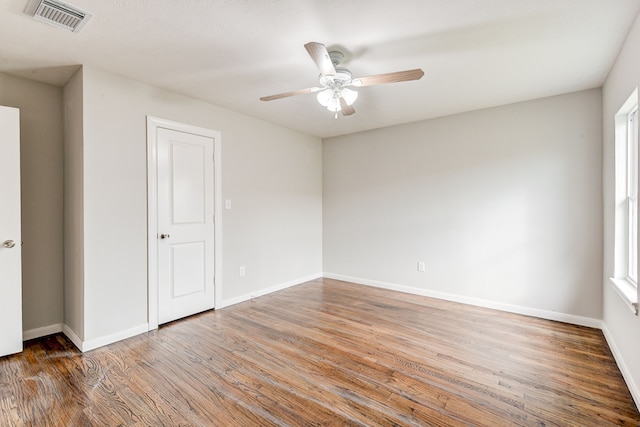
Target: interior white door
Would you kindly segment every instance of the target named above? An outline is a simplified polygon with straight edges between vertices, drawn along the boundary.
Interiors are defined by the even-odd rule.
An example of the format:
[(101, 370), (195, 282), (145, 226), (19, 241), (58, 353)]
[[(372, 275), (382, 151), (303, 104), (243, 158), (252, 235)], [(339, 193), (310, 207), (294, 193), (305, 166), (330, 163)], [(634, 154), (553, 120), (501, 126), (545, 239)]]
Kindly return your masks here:
[(22, 285), (21, 262), (21, 208), (20, 185), (20, 147), (19, 124), (19, 110), (15, 108), (0, 106), (0, 156), (2, 160), (0, 168), (0, 202), (2, 206), (0, 210), (0, 356), (16, 353), (22, 351)]
[(169, 129), (159, 128), (157, 133), (158, 193), (158, 318), (160, 324), (214, 308), (214, 138)]

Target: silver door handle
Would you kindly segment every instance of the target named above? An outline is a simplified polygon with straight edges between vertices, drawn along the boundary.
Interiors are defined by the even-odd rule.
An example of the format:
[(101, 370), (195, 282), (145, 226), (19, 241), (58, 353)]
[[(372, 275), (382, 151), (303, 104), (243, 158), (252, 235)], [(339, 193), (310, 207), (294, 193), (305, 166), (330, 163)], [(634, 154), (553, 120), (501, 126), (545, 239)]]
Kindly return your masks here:
[(166, 239), (170, 238), (170, 234), (166, 233), (162, 233), (161, 235), (160, 233), (160, 239)]
[(3, 247), (7, 248), (11, 248), (15, 247), (15, 241), (11, 240), (7, 240), (3, 242)]

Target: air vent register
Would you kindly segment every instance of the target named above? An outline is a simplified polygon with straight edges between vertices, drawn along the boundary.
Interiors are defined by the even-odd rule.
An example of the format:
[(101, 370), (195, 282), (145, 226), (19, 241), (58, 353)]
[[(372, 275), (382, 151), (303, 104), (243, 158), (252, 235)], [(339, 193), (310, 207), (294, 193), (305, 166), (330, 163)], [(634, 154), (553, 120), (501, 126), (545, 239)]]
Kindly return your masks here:
[(44, 22), (57, 27), (64, 28), (76, 33), (80, 31), (86, 23), (93, 15), (90, 13), (81, 10), (71, 5), (55, 0), (30, 0), (24, 13), (34, 17), (37, 20)]

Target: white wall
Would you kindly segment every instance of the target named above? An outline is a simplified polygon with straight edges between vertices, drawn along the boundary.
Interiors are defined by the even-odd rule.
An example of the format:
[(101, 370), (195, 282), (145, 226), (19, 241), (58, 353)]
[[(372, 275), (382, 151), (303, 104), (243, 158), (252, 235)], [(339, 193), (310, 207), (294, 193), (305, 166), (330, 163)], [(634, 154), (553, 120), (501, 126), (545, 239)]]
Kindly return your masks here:
[(21, 158), (22, 232), (23, 242), (22, 250), (23, 264), (23, 327), (25, 331), (33, 331), (53, 325), (60, 325), (63, 321), (63, 183), (62, 161), (63, 155), (62, 88), (4, 74), (0, 74), (0, 104), (20, 108)]
[(605, 333), (636, 402), (640, 408), (640, 317), (636, 317), (613, 288), (608, 278), (613, 276), (614, 268), (613, 258), (614, 250), (614, 135), (614, 116), (636, 87), (640, 87), (640, 59), (637, 54), (640, 50), (640, 16), (635, 22), (619, 55), (603, 87), (603, 185), (604, 219), (604, 272), (603, 281), (604, 295), (603, 318)]
[[(328, 139), (323, 142), (324, 271), (330, 276), (537, 315), (588, 324), (598, 324), (602, 314), (601, 120), (601, 91), (595, 89), (586, 91)], [(426, 263), (426, 273), (417, 272), (418, 260)]]
[[(146, 180), (146, 114), (220, 131), (222, 135), (222, 177), (223, 199), (232, 199), (232, 209), (223, 211), (222, 226), (223, 240), (222, 305), (246, 299), (250, 296), (318, 276), (322, 270), (322, 213), (321, 144), (320, 140), (202, 102), (92, 68), (83, 67), (83, 135), (84, 295), (84, 341), (97, 340), (139, 327), (147, 321)], [(240, 278), (238, 272), (240, 264), (246, 266), (247, 276)]]

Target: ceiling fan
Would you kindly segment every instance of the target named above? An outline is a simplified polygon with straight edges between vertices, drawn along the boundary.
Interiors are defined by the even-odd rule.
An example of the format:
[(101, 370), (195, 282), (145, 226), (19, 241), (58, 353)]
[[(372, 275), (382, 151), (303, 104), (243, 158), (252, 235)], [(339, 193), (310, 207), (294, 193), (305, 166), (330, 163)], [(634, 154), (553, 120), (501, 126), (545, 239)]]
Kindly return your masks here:
[(338, 51), (328, 51), (324, 44), (314, 42), (303, 45), (320, 71), (319, 86), (262, 97), (260, 101), (269, 101), (287, 97), (318, 92), (317, 99), (319, 103), (330, 111), (335, 113), (336, 120), (340, 111), (345, 117), (354, 114), (355, 110), (352, 105), (358, 96), (357, 92), (348, 87), (360, 87), (407, 81), (418, 80), (424, 75), (423, 69), (415, 69), (356, 78), (352, 78), (351, 72), (340, 65), (344, 57), (343, 53)]

